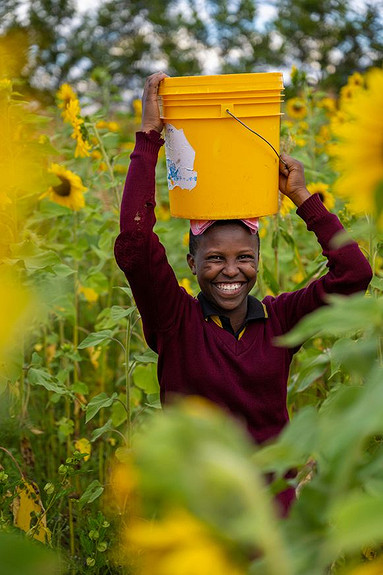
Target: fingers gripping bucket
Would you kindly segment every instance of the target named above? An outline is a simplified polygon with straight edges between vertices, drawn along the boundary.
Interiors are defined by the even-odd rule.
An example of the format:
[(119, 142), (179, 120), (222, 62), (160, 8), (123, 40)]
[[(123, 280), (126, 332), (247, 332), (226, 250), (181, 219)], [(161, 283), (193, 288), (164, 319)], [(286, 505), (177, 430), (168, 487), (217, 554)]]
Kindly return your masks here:
[[(159, 91), (165, 128), (165, 142), (171, 215), (177, 217), (191, 219), (243, 219), (276, 213), (278, 209), (278, 194), (279, 160), (276, 152), (279, 148), (281, 94), (283, 89), (282, 73), (262, 73), (256, 74), (233, 74), (227, 75), (166, 78), (161, 84)], [(243, 127), (233, 116), (240, 120), (264, 138), (266, 142)]]

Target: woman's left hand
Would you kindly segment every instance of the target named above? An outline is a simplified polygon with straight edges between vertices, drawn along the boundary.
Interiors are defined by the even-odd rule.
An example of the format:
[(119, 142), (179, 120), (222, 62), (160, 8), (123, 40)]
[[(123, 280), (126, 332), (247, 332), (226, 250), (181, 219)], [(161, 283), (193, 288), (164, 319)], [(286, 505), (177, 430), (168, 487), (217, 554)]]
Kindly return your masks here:
[(306, 187), (303, 164), (297, 160), (283, 153), (281, 157), (285, 163), (280, 162), (279, 167), (279, 188), (281, 192), (292, 200), (298, 208), (311, 194)]

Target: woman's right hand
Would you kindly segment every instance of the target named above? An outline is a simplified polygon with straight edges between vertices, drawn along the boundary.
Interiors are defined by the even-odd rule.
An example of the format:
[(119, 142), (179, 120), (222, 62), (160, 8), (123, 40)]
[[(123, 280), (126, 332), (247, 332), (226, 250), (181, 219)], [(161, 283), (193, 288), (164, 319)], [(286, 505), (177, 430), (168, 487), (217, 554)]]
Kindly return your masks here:
[(158, 101), (158, 88), (161, 81), (169, 75), (163, 72), (157, 72), (148, 77), (145, 84), (142, 100), (142, 117), (141, 130), (147, 133), (153, 130), (161, 132), (163, 128), (163, 122), (160, 116)]

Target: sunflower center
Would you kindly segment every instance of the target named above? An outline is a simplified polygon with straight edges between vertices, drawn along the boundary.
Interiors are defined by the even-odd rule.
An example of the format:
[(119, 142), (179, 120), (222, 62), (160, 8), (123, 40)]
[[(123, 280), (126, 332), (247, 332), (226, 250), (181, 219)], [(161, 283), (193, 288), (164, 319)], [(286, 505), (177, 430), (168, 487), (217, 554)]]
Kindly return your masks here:
[(71, 190), (71, 186), (69, 180), (60, 176), (58, 176), (61, 181), (61, 184), (52, 187), (57, 195), (65, 197), (70, 195)]

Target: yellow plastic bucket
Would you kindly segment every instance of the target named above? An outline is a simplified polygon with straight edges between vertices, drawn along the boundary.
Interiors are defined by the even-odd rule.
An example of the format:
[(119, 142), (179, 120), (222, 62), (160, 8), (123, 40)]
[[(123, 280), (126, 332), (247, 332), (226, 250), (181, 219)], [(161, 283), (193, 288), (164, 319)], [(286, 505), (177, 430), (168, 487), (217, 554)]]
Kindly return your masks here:
[(171, 214), (176, 217), (191, 219), (243, 219), (276, 213), (278, 209), (278, 183), (279, 161), (277, 155), (268, 144), (245, 128), (228, 113), (230, 112), (268, 141), (275, 149), (279, 150), (280, 123), (283, 80), (281, 73), (255, 73), (208, 76), (176, 77), (164, 79), (159, 88), (161, 111), (165, 126), (165, 142), (170, 205)]

